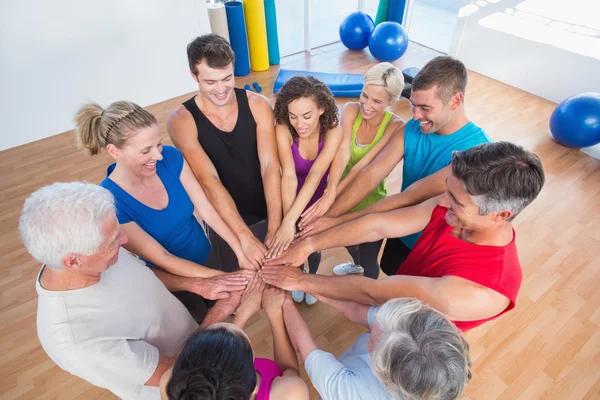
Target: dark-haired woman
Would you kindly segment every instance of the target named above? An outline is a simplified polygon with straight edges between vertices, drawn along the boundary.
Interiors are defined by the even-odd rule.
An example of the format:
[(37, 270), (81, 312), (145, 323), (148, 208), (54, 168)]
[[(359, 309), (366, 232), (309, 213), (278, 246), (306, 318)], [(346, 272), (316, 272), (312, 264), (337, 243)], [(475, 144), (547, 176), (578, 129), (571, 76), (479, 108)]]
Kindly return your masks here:
[[(331, 205), (335, 199), (338, 184), (344, 169), (344, 160), (338, 156), (343, 134), (339, 125), (338, 110), (331, 92), (324, 83), (310, 76), (298, 76), (292, 78), (284, 84), (277, 96), (275, 107), (276, 133), (280, 161), (282, 168), (282, 179), (281, 183), (283, 212), (284, 218), (267, 253), (267, 258), (278, 256), (291, 244), (295, 235), (297, 222), (305, 211), (322, 198), (322, 203)], [(297, 303), (305, 300), (310, 306), (316, 302), (316, 298), (299, 291), (293, 291), (292, 296)], [(321, 259), (321, 253), (312, 253), (308, 260), (310, 273), (316, 273)]]
[[(285, 291), (272, 287), (267, 288), (257, 274), (245, 290), (241, 304), (237, 311), (232, 323), (218, 323), (194, 334), (187, 340), (172, 369), (166, 372), (161, 379), (161, 397), (166, 400), (216, 399), (263, 400), (308, 400), (308, 390), (298, 371), (299, 367), (296, 353), (291, 343), (284, 324), (282, 309), (285, 297)], [(253, 314), (263, 307), (271, 325), (273, 340), (274, 360), (255, 357), (249, 338), (242, 329)]]

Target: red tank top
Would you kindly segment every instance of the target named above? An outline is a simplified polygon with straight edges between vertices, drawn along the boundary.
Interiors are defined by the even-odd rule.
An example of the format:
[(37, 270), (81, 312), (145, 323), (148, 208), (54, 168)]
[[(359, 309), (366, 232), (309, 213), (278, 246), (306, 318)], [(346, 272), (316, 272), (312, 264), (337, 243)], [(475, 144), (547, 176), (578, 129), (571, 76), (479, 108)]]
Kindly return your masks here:
[(438, 205), (434, 210), (430, 221), (408, 256), (402, 264), (396, 274), (413, 276), (430, 277), (456, 276), (476, 283), (494, 290), (508, 298), (510, 302), (509, 306), (498, 315), (485, 319), (473, 321), (453, 321), (460, 330), (467, 331), (497, 317), (514, 308), (522, 280), (522, 272), (517, 253), (515, 241), (516, 237), (513, 230), (513, 239), (507, 246), (485, 246), (473, 244), (457, 238), (451, 235), (452, 227), (447, 224), (445, 220), (446, 209)]

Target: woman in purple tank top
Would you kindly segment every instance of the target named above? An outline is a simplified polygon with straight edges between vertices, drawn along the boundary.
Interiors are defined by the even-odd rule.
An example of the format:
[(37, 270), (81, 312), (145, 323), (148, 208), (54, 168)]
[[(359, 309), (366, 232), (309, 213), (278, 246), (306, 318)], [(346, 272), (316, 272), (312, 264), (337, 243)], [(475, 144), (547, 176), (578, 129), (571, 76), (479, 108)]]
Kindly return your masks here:
[[(338, 155), (343, 134), (338, 119), (338, 110), (331, 92), (324, 83), (310, 76), (298, 76), (292, 78), (285, 83), (278, 94), (275, 105), (276, 135), (282, 172), (281, 189), (282, 193), (283, 219), (266, 254), (267, 258), (276, 257), (288, 248), (295, 236), (298, 221), (312, 206), (327, 209), (335, 199), (338, 184), (344, 169), (343, 160)], [(320, 253), (312, 253), (308, 260), (310, 273), (316, 273), (320, 262)], [(291, 294), (296, 302), (301, 302), (306, 297), (303, 292), (297, 291)], [(317, 300), (312, 296), (306, 295), (307, 304), (314, 304)]]
[[(309, 396), (307, 386), (299, 375), (299, 366), (297, 357), (286, 330), (282, 310), (286, 292), (277, 288), (266, 286), (257, 274), (246, 288), (232, 323), (218, 323), (194, 333), (185, 343), (172, 368), (166, 372), (160, 380), (162, 400), (205, 399), (294, 400), (307, 400)], [(246, 322), (263, 307), (271, 325), (275, 361), (264, 358), (255, 358), (249, 338), (243, 330)]]

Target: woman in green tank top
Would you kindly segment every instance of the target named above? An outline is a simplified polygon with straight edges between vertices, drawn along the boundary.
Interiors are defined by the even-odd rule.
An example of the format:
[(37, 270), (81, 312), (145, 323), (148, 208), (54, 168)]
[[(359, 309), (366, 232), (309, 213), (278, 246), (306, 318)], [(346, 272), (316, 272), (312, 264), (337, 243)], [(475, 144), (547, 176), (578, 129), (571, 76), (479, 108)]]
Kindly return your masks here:
[[(372, 67), (365, 75), (363, 91), (358, 102), (347, 103), (342, 112), (342, 128), (344, 132), (344, 140), (342, 144), (345, 148), (345, 153), (348, 158), (347, 165), (336, 193), (341, 193), (349, 182), (367, 165), (376, 157), (394, 133), (406, 123), (399, 117), (387, 109), (400, 98), (404, 85), (404, 80), (401, 71), (390, 63), (381, 63)], [(341, 275), (352, 273), (364, 273), (365, 276), (378, 279), (380, 269), (377, 259), (382, 241), (346, 247), (354, 260), (338, 265), (333, 270), (334, 274)], [(350, 212), (358, 211), (388, 196), (385, 179), (357, 205)]]

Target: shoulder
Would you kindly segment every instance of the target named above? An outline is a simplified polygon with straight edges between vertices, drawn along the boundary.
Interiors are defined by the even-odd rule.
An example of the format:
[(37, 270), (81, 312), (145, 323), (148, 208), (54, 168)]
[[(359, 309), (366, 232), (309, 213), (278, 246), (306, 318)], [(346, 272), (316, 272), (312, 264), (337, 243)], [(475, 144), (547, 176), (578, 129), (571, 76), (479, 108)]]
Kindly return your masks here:
[(397, 115), (393, 113), (389, 121), (387, 126), (386, 131), (394, 132), (398, 132), (403, 131), (406, 124), (406, 121)]
[(186, 127), (190, 125), (194, 126), (195, 124), (193, 117), (189, 110), (184, 106), (180, 105), (168, 115), (166, 123), (170, 134), (172, 128)]
[(298, 400), (309, 399), (309, 394), (307, 386), (301, 377), (297, 376), (282, 376), (274, 379), (272, 383), (270, 394), (270, 398), (275, 399)]
[(272, 114), (272, 109), (270, 101), (263, 95), (257, 93), (246, 91), (249, 106), (253, 114)]
[(342, 108), (342, 118), (356, 118), (360, 109), (360, 104), (357, 102), (347, 102)]

